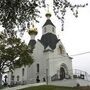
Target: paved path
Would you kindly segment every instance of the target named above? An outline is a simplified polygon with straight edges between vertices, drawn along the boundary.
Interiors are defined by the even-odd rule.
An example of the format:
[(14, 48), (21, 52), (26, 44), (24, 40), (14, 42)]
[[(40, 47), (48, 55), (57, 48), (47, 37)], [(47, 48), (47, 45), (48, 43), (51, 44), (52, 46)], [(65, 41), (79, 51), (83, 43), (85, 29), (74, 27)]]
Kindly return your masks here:
[(16, 87), (9, 88), (1, 89), (2, 90), (16, 90), (25, 88), (35, 86), (46, 85), (46, 83), (36, 83), (34, 84), (30, 84), (24, 85), (20, 85)]

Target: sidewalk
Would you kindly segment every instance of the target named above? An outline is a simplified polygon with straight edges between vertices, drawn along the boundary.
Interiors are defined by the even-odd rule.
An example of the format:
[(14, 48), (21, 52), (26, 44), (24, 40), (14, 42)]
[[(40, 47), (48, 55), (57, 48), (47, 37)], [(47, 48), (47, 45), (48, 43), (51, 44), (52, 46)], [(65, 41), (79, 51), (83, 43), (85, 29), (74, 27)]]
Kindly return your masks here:
[(6, 88), (0, 90), (16, 90), (25, 88), (30, 87), (43, 85), (46, 85), (46, 83), (36, 83), (34, 84), (30, 84), (24, 85), (20, 85), (16, 87), (14, 87), (8, 88), (10, 87)]

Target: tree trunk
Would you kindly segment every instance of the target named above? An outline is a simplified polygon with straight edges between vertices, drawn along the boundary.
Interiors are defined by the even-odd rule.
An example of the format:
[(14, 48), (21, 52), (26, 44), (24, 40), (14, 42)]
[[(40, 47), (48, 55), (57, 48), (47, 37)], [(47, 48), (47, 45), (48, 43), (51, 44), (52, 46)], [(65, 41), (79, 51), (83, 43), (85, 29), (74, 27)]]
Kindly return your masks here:
[(2, 85), (2, 73), (0, 71), (0, 89)]

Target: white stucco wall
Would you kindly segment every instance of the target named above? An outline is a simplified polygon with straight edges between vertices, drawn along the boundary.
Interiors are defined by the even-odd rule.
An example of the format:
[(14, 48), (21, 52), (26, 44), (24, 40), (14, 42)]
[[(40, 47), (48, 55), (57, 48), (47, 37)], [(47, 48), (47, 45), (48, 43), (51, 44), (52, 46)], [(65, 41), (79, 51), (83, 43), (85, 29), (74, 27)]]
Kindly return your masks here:
[[(22, 66), (21, 68), (15, 68), (17, 69), (13, 70), (13, 74), (12, 74), (14, 77), (14, 82), (16, 85), (16, 82), (20, 82), (23, 83), (23, 80), (25, 84), (27, 81), (27, 68), (29, 67), (25, 66), (27, 67)], [(8, 75), (8, 84), (12, 83), (11, 82), (11, 72), (9, 72)], [(22, 76), (22, 70), (24, 67), (24, 76)], [(19, 81), (17, 81), (17, 76), (19, 76)]]
[[(33, 52), (33, 55), (32, 55), (34, 59), (34, 62), (29, 69), (29, 74), (28, 72), (29, 76), (29, 80), (31, 81), (28, 81), (33, 83), (34, 82), (35, 84), (37, 75), (39, 76), (41, 80), (39, 81), (42, 81), (42, 78), (45, 77), (45, 68), (46, 66), (45, 61), (44, 52), (43, 54), (44, 48), (43, 46), (38, 40), (35, 46), (35, 48)], [(40, 67), (39, 73), (37, 73), (37, 64), (39, 64), (39, 69)]]

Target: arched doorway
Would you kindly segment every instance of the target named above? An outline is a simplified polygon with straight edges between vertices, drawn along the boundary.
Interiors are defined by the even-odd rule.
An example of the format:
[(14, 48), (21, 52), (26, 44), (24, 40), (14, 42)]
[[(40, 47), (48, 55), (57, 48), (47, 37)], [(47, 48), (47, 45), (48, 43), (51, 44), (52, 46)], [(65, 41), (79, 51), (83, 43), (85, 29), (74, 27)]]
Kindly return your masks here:
[(60, 80), (63, 80), (65, 77), (65, 71), (63, 67), (61, 67), (60, 70)]
[(66, 75), (68, 75), (68, 69), (66, 64), (62, 63), (60, 67), (60, 80), (62, 80), (66, 78)]

